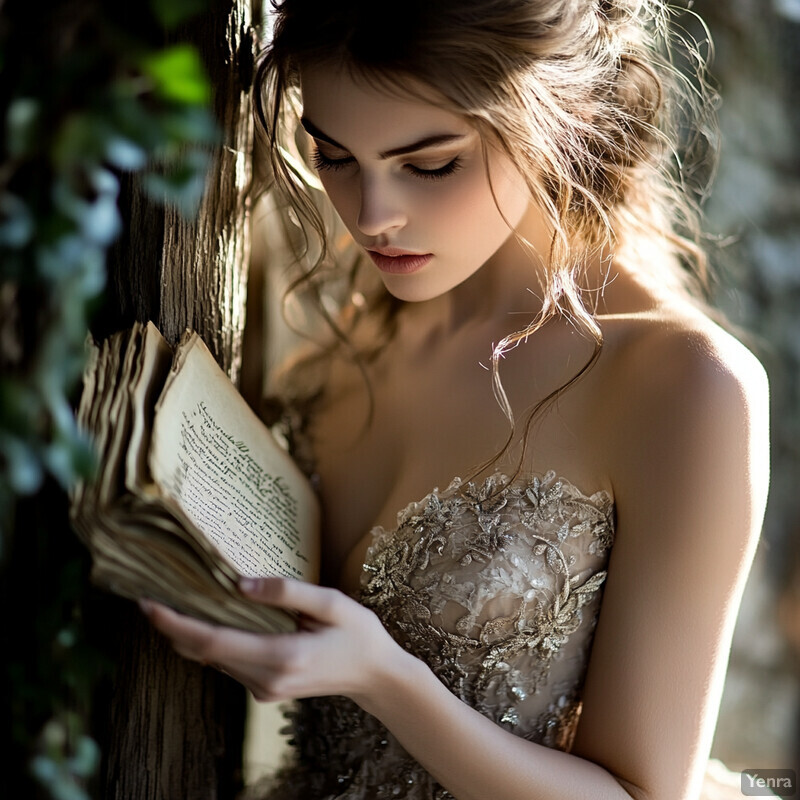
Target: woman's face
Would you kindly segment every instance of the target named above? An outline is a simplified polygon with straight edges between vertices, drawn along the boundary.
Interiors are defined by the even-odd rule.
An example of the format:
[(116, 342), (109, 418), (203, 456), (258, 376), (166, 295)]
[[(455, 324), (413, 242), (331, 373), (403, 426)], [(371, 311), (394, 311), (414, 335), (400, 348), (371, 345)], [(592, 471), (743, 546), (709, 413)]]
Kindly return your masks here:
[(322, 65), (302, 69), (303, 123), (316, 145), (315, 163), (322, 182), (332, 202), (356, 242), (369, 253), (390, 293), (402, 300), (422, 301), (445, 294), (492, 260), (530, 206), (529, 194), (520, 173), (495, 148), (488, 148), (485, 159), (478, 132), (461, 116), (414, 97), (403, 98), (355, 80), (345, 71)]

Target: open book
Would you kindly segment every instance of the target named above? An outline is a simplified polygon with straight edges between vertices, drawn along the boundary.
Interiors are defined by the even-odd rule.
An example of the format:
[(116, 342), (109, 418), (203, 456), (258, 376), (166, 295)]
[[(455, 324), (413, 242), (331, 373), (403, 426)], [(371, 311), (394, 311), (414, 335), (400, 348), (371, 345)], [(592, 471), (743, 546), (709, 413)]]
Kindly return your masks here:
[(244, 401), (196, 333), (187, 333), (174, 352), (151, 322), (111, 336), (99, 347), (93, 347), (85, 374), (77, 422), (94, 438), (99, 464), (95, 479), (77, 486), (71, 498), (71, 522), (92, 553), (94, 582), (129, 599), (151, 598), (208, 621), (255, 631), (287, 631), (297, 627), (293, 614), (258, 604), (242, 596), (237, 587), (239, 577), (278, 575), (316, 582), (319, 568), (319, 507), (314, 491), (295, 463)]

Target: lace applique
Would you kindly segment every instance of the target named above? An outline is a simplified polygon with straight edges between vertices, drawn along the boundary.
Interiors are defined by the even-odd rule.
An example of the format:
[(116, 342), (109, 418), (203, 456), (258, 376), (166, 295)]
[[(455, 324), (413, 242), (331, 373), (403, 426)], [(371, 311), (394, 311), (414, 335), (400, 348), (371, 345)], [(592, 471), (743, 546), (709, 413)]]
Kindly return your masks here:
[[(552, 748), (567, 751), (571, 749), (582, 707), (579, 691), (574, 691), (567, 695), (563, 695), (554, 702), (548, 705), (547, 709), (540, 714), (535, 725), (535, 736), (534, 741)], [(525, 737), (531, 739), (530, 735)]]
[[(376, 613), (396, 641), (425, 662), (455, 695), (504, 728), (531, 741), (565, 750), (571, 746), (581, 710), (581, 692), (614, 533), (613, 503), (605, 491), (588, 497), (552, 472), (520, 485), (497, 473), (478, 485), (455, 479), (443, 493), (437, 490), (400, 512), (395, 530), (376, 528), (365, 561), (359, 601)], [(301, 797), (316, 800), (447, 800), (451, 798), (378, 721), (341, 696), (302, 701), (290, 716), (299, 759), (269, 795), (270, 800)]]

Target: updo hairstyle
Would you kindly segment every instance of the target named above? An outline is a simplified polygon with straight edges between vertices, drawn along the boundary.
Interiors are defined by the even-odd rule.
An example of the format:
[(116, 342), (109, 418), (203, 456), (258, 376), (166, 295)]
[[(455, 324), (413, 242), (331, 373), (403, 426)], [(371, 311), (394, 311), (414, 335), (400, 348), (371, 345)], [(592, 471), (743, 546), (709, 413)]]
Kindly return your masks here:
[[(526, 327), (499, 343), (493, 353), (495, 392), (513, 427), (513, 418), (499, 379), (497, 360), (556, 314), (565, 314), (596, 343), (594, 355), (574, 381), (594, 362), (602, 345), (602, 334), (591, 313), (596, 297), (579, 289), (583, 269), (599, 256), (629, 263), (638, 271), (688, 297), (701, 297), (706, 281), (706, 261), (699, 244), (696, 201), (703, 189), (687, 186), (697, 171), (709, 174), (709, 137), (698, 134), (698, 121), (712, 110), (701, 75), (704, 62), (689, 37), (678, 35), (667, 5), (659, 0), (408, 0), (378, 3), (373, 0), (275, 0), (274, 34), (257, 70), (257, 113), (268, 142), (274, 180), (309, 232), (318, 238), (317, 257), (292, 288), (330, 278), (337, 272), (323, 268), (331, 262), (323, 220), (307, 189), (306, 169), (291, 155), (299, 108), (299, 69), (304, 65), (330, 64), (386, 91), (408, 96), (414, 81), (436, 91), (446, 109), (466, 117), (479, 132), (485, 147), (499, 147), (523, 173), (533, 199), (540, 205), (554, 232), (549, 253), (531, 253), (531, 266), (543, 284), (543, 310)], [(696, 69), (692, 78), (672, 63), (675, 52)], [(682, 149), (688, 142), (700, 153), (696, 163)]]

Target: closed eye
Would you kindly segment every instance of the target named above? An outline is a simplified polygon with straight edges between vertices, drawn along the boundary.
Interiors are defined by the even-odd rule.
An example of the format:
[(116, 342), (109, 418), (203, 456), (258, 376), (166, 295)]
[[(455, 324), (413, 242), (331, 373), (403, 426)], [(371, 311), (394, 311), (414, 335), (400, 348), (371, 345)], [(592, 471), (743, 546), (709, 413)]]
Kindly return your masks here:
[(457, 157), (441, 167), (433, 169), (423, 169), (407, 163), (405, 167), (410, 173), (418, 177), (425, 179), (433, 180), (445, 178), (460, 169), (462, 165), (460, 159)]
[[(462, 167), (461, 160), (457, 157), (440, 167), (429, 169), (422, 168), (411, 164), (405, 164), (404, 168), (412, 175), (426, 180), (435, 180), (444, 178), (454, 173)], [(351, 156), (340, 158), (332, 158), (325, 155), (318, 149), (313, 154), (312, 161), (315, 168), (320, 171), (327, 170), (335, 171), (346, 168), (355, 162), (355, 158)]]
[(312, 159), (314, 167), (318, 170), (336, 170), (344, 168), (356, 160), (351, 156), (335, 159), (324, 156), (318, 148), (313, 154)]

